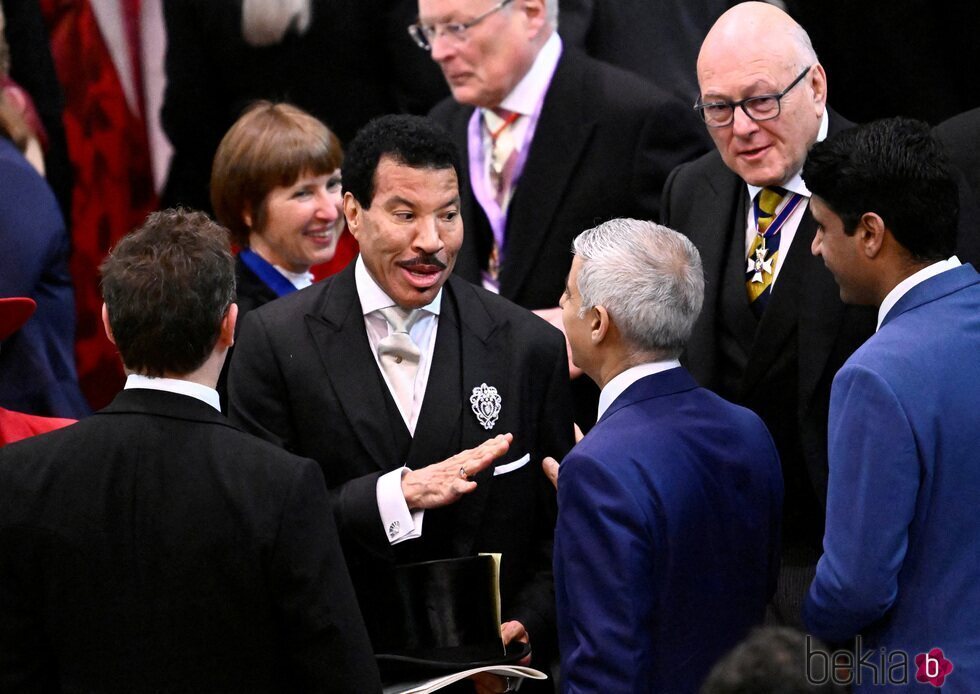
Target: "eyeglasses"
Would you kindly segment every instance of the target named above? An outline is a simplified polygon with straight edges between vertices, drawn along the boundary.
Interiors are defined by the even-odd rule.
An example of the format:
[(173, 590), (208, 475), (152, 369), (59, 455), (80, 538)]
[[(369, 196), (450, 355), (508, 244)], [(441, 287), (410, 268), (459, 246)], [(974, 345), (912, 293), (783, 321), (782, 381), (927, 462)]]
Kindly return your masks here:
[(414, 23), (407, 28), (408, 32), (417, 45), (421, 48), (428, 51), (432, 49), (432, 43), (440, 34), (455, 43), (460, 43), (466, 40), (466, 31), (512, 2), (512, 0), (503, 0), (483, 14), (482, 14), (467, 22), (428, 24)]
[(701, 103), (699, 98), (694, 107), (708, 127), (717, 128), (729, 126), (734, 120), (734, 109), (739, 106), (747, 116), (754, 121), (764, 121), (774, 119), (780, 115), (782, 98), (805, 77), (813, 66), (811, 65), (801, 72), (782, 92), (749, 97), (736, 102), (719, 102)]

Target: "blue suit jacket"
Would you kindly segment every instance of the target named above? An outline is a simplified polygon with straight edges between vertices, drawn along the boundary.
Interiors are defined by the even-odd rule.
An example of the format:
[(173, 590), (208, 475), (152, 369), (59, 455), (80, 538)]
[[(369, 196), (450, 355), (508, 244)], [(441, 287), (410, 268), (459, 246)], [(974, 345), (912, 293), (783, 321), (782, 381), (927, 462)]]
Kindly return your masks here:
[(49, 416), (80, 418), (91, 412), (79, 388), (74, 357), (75, 307), (69, 265), (70, 241), (56, 200), (48, 185), (8, 140), (0, 137), (0, 283), (0, 297), (27, 296), (37, 301), (37, 311), (20, 330), (3, 343), (0, 353), (0, 406), (21, 412)]
[(564, 692), (696, 692), (712, 664), (761, 621), (775, 581), (783, 488), (777, 452), (764, 425), (755, 414), (699, 387), (685, 369), (677, 368), (640, 379), (617, 398), (585, 439), (561, 463), (558, 489), (559, 513), (553, 552)]
[[(913, 288), (889, 311), (879, 331), (847, 361), (834, 380), (830, 412), (829, 441), (830, 472), (825, 550), (804, 608), (805, 623), (814, 634), (830, 641), (845, 641), (861, 632), (866, 649), (904, 649), (910, 657), (938, 646), (955, 665), (942, 692), (976, 692), (980, 687), (980, 518), (977, 507), (980, 496), (980, 275), (968, 264), (931, 278)], [(918, 687), (912, 665), (909, 686)]]

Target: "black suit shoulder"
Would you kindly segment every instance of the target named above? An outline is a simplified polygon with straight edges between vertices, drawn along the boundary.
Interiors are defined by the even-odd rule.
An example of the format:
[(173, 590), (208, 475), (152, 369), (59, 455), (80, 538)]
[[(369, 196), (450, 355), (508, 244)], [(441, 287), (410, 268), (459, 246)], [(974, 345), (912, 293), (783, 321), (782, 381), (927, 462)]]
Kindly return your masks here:
[[(235, 429), (207, 404), (185, 395), (142, 389), (123, 390), (108, 407), (73, 426), (0, 449), (0, 592), (10, 591), (11, 599), (0, 602), (0, 648), (27, 672), (51, 657), (44, 645), (53, 637), (58, 643), (57, 664), (49, 667), (66, 690), (89, 691), (92, 682), (111, 683), (114, 691), (136, 691), (148, 681), (166, 691), (378, 691), (380, 687), (367, 637), (343, 560), (319, 466)], [(42, 569), (47, 590), (36, 596), (23, 577), (37, 575)], [(44, 639), (36, 633), (35, 624), (44, 624)]]
[(691, 161), (680, 164), (675, 170), (680, 175), (699, 177), (725, 175), (734, 176), (735, 174), (728, 169), (717, 150), (712, 150)]
[(269, 302), (257, 307), (253, 311), (270, 330), (276, 330), (279, 326), (295, 328), (295, 321), (302, 321), (304, 316), (310, 314), (316, 314), (325, 302), (330, 300), (328, 296), (341, 275), (353, 270), (353, 262), (349, 267), (342, 272), (324, 279), (298, 291), (276, 298), (274, 302)]
[(429, 117), (439, 123), (445, 126), (452, 122), (462, 114), (468, 117), (474, 109), (474, 107), (456, 102), (452, 96), (449, 96), (437, 103), (429, 112)]
[[(632, 111), (638, 109), (657, 108), (667, 104), (683, 107), (683, 102), (674, 95), (627, 70), (596, 59), (574, 48), (565, 48), (558, 70), (573, 74), (580, 74), (582, 78), (590, 83), (591, 88), (589, 101), (600, 105), (606, 109)], [(693, 116), (693, 111), (686, 115)]]
[(680, 164), (672, 171), (665, 189), (666, 194), (673, 191), (675, 186), (686, 189), (691, 186), (702, 186), (709, 182), (738, 180), (737, 176), (726, 166), (717, 150), (714, 149), (691, 161)]
[(519, 343), (513, 344), (514, 349), (527, 353), (544, 353), (553, 358), (556, 347), (564, 348), (564, 337), (560, 331), (538, 315), (495, 293), (470, 283), (453, 274), (448, 282), (458, 303), (461, 316), (464, 323), (472, 317), (475, 306), (481, 306), (494, 323), (500, 324), (508, 323), (520, 338)]
[[(573, 97), (587, 109), (610, 119), (631, 115), (647, 118), (664, 109), (675, 114), (683, 113), (687, 117), (694, 117), (677, 97), (627, 70), (597, 60), (574, 48), (565, 48), (557, 66), (554, 78), (548, 92), (549, 96), (556, 93)], [(461, 118), (468, 119), (474, 111), (474, 106), (458, 103), (450, 96), (435, 105), (429, 113), (430, 118), (447, 127), (456, 123)]]
[(955, 116), (936, 126), (933, 131), (934, 135), (944, 146), (951, 162), (958, 171), (955, 172), (960, 196), (960, 206), (957, 245), (957, 255), (961, 261), (980, 265), (980, 107)]
[[(70, 426), (16, 442), (0, 450), (0, 459), (6, 465), (28, 464), (38, 470), (50, 465), (60, 466), (70, 459), (75, 467), (87, 458), (104, 463), (109, 452), (137, 451), (153, 436), (159, 437), (159, 442), (173, 441), (161, 450), (172, 450), (171, 458), (177, 462), (187, 461), (187, 453), (198, 463), (204, 461), (244, 478), (254, 473), (293, 479), (308, 465), (317, 467), (315, 461), (295, 455), (239, 429), (207, 404), (184, 395), (154, 390), (136, 389), (121, 392), (109, 406)], [(207, 439), (209, 446), (201, 447), (194, 442)]]

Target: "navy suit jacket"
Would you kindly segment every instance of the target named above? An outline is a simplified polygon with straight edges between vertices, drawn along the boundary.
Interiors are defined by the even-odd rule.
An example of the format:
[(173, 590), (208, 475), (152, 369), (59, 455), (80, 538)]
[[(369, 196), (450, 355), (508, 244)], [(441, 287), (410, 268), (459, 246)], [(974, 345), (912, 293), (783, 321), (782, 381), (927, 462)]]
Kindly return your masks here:
[(676, 368), (640, 379), (617, 398), (592, 430), (561, 463), (558, 486), (559, 512), (555, 541), (555, 576), (564, 692), (696, 692), (711, 666), (762, 620), (778, 571), (779, 529), (783, 491), (778, 456), (765, 426), (755, 414), (699, 387), (684, 368)]
[(318, 466), (239, 431), (210, 406), (186, 395), (143, 389), (122, 390), (108, 407), (69, 427), (0, 448), (0, 691), (9, 692), (379, 692), (380, 680), (328, 508), (327, 494)]
[(980, 484), (977, 448), (980, 418), (980, 275), (968, 264), (929, 279), (914, 287), (889, 311), (879, 331), (849, 359), (834, 380), (830, 413), (830, 469), (825, 550), (804, 608), (804, 621), (815, 636), (839, 642), (863, 633), (865, 648), (903, 649), (911, 656), (939, 646), (955, 666), (942, 692), (976, 692), (980, 686), (980, 651), (976, 648), (980, 612), (980, 516), (977, 512)]
[(75, 303), (69, 267), (70, 241), (56, 199), (46, 183), (8, 139), (0, 137), (0, 281), (0, 297), (25, 296), (37, 301), (37, 311), (20, 330), (3, 343), (0, 353), (0, 406), (25, 413), (72, 418), (79, 418), (91, 413), (79, 387), (74, 356), (75, 321)]

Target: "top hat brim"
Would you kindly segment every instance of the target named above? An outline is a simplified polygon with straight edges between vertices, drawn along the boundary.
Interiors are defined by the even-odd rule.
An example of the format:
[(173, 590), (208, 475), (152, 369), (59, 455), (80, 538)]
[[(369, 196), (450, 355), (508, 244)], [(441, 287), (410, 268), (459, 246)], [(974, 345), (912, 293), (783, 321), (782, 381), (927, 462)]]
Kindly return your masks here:
[(513, 641), (506, 646), (505, 653), (497, 657), (486, 658), (486, 647), (471, 647), (463, 646), (447, 648), (435, 648), (416, 652), (412, 655), (379, 653), (375, 657), (383, 669), (401, 669), (401, 666), (411, 666), (411, 669), (420, 669), (436, 671), (457, 670), (508, 664), (519, 661), (531, 653), (530, 643)]

